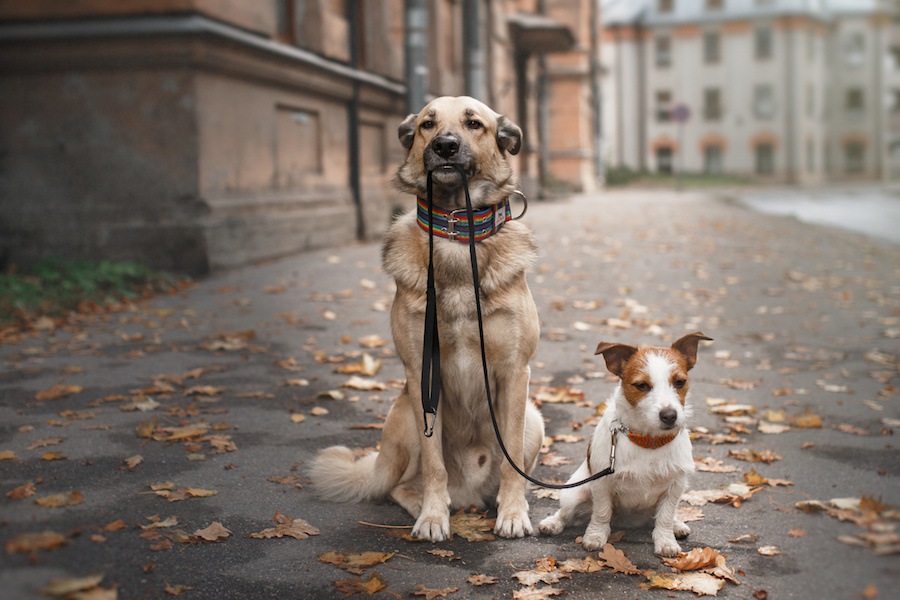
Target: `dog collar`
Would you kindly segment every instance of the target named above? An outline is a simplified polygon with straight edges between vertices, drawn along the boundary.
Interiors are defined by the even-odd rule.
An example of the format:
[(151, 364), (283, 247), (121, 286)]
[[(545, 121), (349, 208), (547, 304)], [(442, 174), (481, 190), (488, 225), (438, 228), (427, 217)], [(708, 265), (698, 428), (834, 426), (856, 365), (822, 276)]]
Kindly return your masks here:
[(647, 449), (658, 449), (675, 439), (677, 434), (671, 434), (660, 436), (654, 436), (639, 434), (629, 430), (627, 434), (628, 439), (640, 447)]
[[(433, 206), (433, 234), (439, 237), (462, 242), (469, 242), (472, 234), (469, 229), (465, 208), (448, 211), (437, 206)], [(500, 230), (507, 221), (513, 220), (510, 208), (510, 200), (506, 198), (498, 204), (479, 209), (473, 211), (475, 241), (482, 241)], [(429, 232), (429, 217), (427, 201), (421, 198), (417, 198), (417, 221), (419, 225), (425, 232)]]

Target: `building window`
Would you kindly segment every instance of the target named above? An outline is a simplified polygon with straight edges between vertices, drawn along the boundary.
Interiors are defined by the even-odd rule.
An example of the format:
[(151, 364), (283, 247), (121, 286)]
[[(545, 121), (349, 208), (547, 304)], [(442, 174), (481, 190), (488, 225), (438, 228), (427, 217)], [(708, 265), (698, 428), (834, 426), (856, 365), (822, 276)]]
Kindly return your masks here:
[(815, 88), (812, 83), (808, 83), (806, 87), (806, 110), (807, 116), (811, 118), (814, 117), (815, 111), (815, 94), (814, 92)]
[(865, 157), (865, 148), (863, 144), (858, 142), (850, 142), (845, 145), (845, 160), (846, 172), (849, 174), (860, 173), (864, 171)]
[(722, 113), (721, 98), (721, 94), (719, 88), (706, 88), (704, 91), (704, 105), (703, 112), (705, 120), (710, 121), (718, 121), (721, 117)]
[(672, 13), (674, 6), (674, 0), (658, 0), (658, 12), (663, 13)]
[(864, 94), (862, 88), (852, 88), (847, 90), (845, 100), (845, 108), (847, 112), (861, 113), (864, 109)]
[(655, 43), (655, 62), (657, 67), (664, 68), (671, 66), (671, 39), (667, 36), (661, 36), (656, 38)]
[(670, 147), (659, 147), (656, 152), (657, 172), (664, 174), (672, 174), (673, 170), (673, 149)]
[(657, 121), (662, 123), (671, 121), (672, 99), (671, 92), (667, 91), (656, 91), (656, 111)]
[(890, 112), (895, 114), (900, 113), (900, 89), (894, 89), (889, 92), (890, 96), (889, 107)]
[(850, 35), (844, 40), (844, 61), (847, 66), (859, 66), (863, 64), (865, 51), (865, 38), (862, 33), (858, 32)]
[(724, 0), (706, 0), (706, 10), (721, 10), (724, 4)]
[(705, 173), (715, 175), (723, 173), (723, 154), (721, 146), (713, 144), (705, 146), (704, 153), (704, 169)]
[(758, 27), (755, 31), (754, 39), (755, 57), (758, 60), (769, 60), (772, 56), (772, 30), (768, 27)]
[(807, 171), (810, 173), (815, 173), (815, 145), (812, 139), (808, 139), (806, 145)]
[(772, 144), (768, 143), (761, 143), (756, 145), (755, 153), (756, 155), (756, 173), (760, 175), (770, 175), (774, 173), (774, 148)]
[(759, 84), (754, 87), (753, 110), (755, 116), (759, 119), (770, 119), (775, 115), (774, 94), (772, 86), (767, 84)]
[(704, 62), (707, 64), (715, 64), (719, 62), (720, 58), (720, 37), (717, 31), (706, 31), (703, 36), (703, 42)]
[(893, 59), (893, 70), (900, 70), (900, 46), (893, 46), (889, 49)]

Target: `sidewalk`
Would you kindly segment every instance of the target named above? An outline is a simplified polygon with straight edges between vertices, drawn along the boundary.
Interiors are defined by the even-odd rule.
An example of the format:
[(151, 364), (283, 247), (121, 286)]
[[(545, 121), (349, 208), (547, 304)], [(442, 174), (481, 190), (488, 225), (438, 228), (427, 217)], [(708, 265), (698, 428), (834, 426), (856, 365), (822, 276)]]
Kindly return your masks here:
[[(388, 321), (392, 285), (379, 268), (380, 247), (375, 243), (317, 252), (217, 275), (176, 296), (157, 299), (131, 312), (0, 346), (0, 541), (0, 589), (8, 600), (35, 598), (55, 578), (104, 575), (80, 586), (94, 591), (116, 587), (120, 598), (338, 598), (387, 585), (375, 598), (425, 597), (472, 598), (550, 597), (562, 590), (565, 598), (691, 598), (692, 592), (640, 589), (649, 577), (612, 572), (535, 571), (538, 559), (582, 559), (579, 525), (554, 538), (426, 543), (402, 540), (407, 531), (371, 525), (413, 525), (403, 509), (387, 504), (338, 505), (317, 501), (306, 478), (306, 463), (319, 448), (339, 443), (360, 449), (373, 447), (403, 371), (392, 351)], [(758, 213), (695, 193), (618, 191), (531, 206), (525, 220), (536, 231), (543, 254), (528, 278), (542, 318), (542, 339), (534, 362), (531, 393), (542, 399), (548, 435), (575, 435), (552, 443), (537, 476), (565, 479), (582, 459), (596, 408), (615, 386), (593, 352), (598, 340), (666, 344), (687, 331), (701, 330), (716, 341), (702, 348), (692, 379), (696, 456), (706, 467), (694, 477), (692, 491), (717, 490), (716, 494), (692, 494), (693, 531), (683, 548), (712, 548), (726, 555), (740, 585), (728, 582), (717, 594), (723, 598), (890, 598), (900, 583), (894, 515), (884, 504), (900, 507), (897, 370), (900, 328), (900, 247), (837, 230)], [(672, 572), (652, 552), (649, 528), (627, 530), (615, 544), (642, 571)], [(352, 573), (319, 559), (328, 552), (363, 553), (385, 562)], [(362, 362), (363, 352), (382, 363), (376, 374), (345, 388), (355, 375), (334, 370)], [(556, 502), (534, 487), (529, 492), (533, 525), (555, 510)], [(862, 497), (862, 510), (850, 501), (800, 511), (797, 502)], [(524, 570), (553, 583), (537, 583), (530, 597), (513, 574)], [(274, 538), (276, 512), (290, 516)], [(41, 539), (21, 535), (48, 531)]]

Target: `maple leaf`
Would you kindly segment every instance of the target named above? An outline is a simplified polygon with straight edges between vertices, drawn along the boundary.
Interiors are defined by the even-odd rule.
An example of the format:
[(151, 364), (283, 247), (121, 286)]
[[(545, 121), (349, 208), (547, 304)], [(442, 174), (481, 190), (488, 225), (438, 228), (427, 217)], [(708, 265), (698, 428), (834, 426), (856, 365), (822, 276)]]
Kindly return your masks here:
[(497, 583), (498, 581), (497, 577), (484, 575), (484, 574), (469, 576), (466, 581), (475, 586), (492, 585)]
[(17, 553), (31, 553), (40, 550), (54, 550), (69, 542), (65, 535), (49, 530), (39, 532), (21, 533), (6, 541), (5, 546), (6, 552), (10, 554)]
[(386, 384), (372, 379), (359, 377), (354, 375), (349, 380), (344, 383), (342, 387), (366, 391), (383, 391), (388, 389)]
[(65, 439), (62, 437), (54, 437), (50, 438), (40, 438), (35, 440), (25, 448), (28, 450), (32, 450), (49, 446), (53, 446), (61, 444)]
[(583, 402), (585, 399), (585, 393), (570, 386), (561, 386), (557, 387), (542, 387), (537, 389), (534, 395), (534, 400), (539, 406), (545, 403), (570, 403)]
[(306, 539), (311, 535), (319, 535), (319, 530), (302, 519), (294, 519), (290, 516), (276, 511), (272, 521), (276, 523), (276, 527), (266, 529), (257, 533), (248, 534), (250, 538), (263, 539), (280, 538), (286, 536), (293, 537), (296, 539)]
[(700, 508), (680, 506), (676, 513), (677, 518), (686, 523), (703, 520), (705, 516)]
[(124, 459), (125, 468), (131, 471), (135, 470), (137, 466), (143, 462), (143, 457), (140, 455), (135, 455)]
[(450, 525), (451, 535), (458, 535), (470, 542), (481, 541), (489, 541), (496, 538), (491, 532), (495, 524), (495, 519), (490, 519), (486, 518), (485, 513), (465, 513), (461, 508), (458, 512), (450, 517)]
[(77, 491), (64, 492), (35, 499), (35, 504), (44, 507), (56, 508), (63, 507), (74, 506), (83, 503), (84, 496), (82, 491)]
[(27, 498), (33, 496), (36, 490), (34, 482), (29, 481), (13, 489), (6, 494), (7, 497), (13, 500), (17, 500)]
[(737, 467), (730, 465), (725, 465), (723, 461), (712, 457), (706, 457), (702, 458), (694, 458), (697, 471), (719, 473), (728, 473), (738, 471)]
[(613, 570), (614, 573), (618, 572), (631, 575), (640, 574), (643, 572), (627, 558), (624, 552), (613, 547), (612, 544), (606, 543), (597, 557), (603, 562), (605, 566)]
[(770, 450), (757, 451), (752, 449), (744, 448), (746, 449), (734, 450), (729, 450), (729, 457), (734, 458), (748, 462), (762, 462), (768, 464), (783, 458), (779, 455)]
[(356, 375), (361, 375), (367, 377), (374, 377), (382, 367), (382, 361), (374, 359), (371, 355), (364, 352), (359, 362), (342, 365), (336, 367), (335, 372), (343, 374)]
[(375, 573), (366, 581), (361, 578), (338, 580), (334, 582), (336, 588), (348, 596), (355, 594), (373, 595), (387, 587), (387, 581), (383, 580), (379, 574)]
[(422, 596), (426, 598), (426, 600), (433, 600), (439, 597), (443, 598), (459, 590), (459, 588), (457, 587), (437, 589), (430, 589), (419, 583), (415, 592), (412, 593), (413, 596)]
[(581, 559), (568, 559), (559, 564), (559, 569), (564, 573), (570, 573), (574, 572), (583, 573), (590, 573), (597, 572), (605, 568), (604, 563), (591, 555)]
[(532, 587), (538, 583), (553, 584), (558, 583), (561, 578), (570, 578), (569, 573), (558, 571), (549, 572), (535, 569), (528, 571), (519, 571), (513, 574), (512, 578), (517, 579), (520, 585), (525, 586)]
[(231, 535), (231, 531), (224, 527), (221, 523), (216, 521), (211, 523), (207, 528), (196, 530), (193, 535), (205, 541), (211, 542), (215, 542), (226, 539)]

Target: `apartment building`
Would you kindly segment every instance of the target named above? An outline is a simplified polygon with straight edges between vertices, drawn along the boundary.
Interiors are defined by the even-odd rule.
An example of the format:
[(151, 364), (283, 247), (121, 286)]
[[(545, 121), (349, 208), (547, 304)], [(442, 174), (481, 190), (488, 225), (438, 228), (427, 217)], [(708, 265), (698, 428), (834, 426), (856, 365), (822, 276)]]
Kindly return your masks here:
[(877, 179), (895, 176), (898, 165), (896, 110), (883, 101), (897, 88), (896, 44), (898, 24), (888, 4), (874, 0), (607, 0), (604, 4), (604, 25), (601, 48), (606, 74), (603, 85), (604, 158), (610, 165), (657, 172), (726, 173), (800, 184), (813, 184), (836, 179)]

